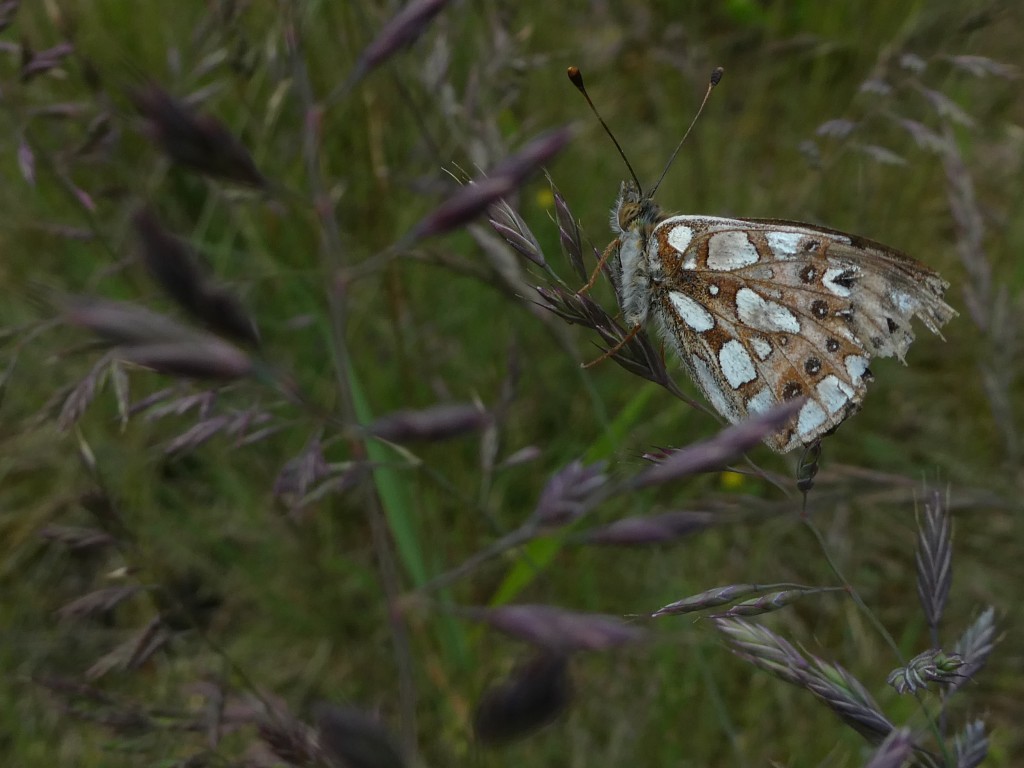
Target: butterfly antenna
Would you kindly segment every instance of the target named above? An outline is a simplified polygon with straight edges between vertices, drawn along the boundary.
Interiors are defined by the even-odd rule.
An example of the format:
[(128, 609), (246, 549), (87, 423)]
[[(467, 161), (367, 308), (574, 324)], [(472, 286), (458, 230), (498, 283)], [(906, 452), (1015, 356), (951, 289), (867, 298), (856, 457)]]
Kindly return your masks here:
[(724, 73), (723, 67), (718, 67), (712, 72), (706, 92), (699, 108), (691, 123), (680, 141), (677, 145), (657, 182), (649, 194), (652, 198), (667, 174), (683, 144), (689, 135), (702, 112), (710, 96), (712, 91), (720, 82)]
[(570, 66), (567, 71), (567, 75), (572, 83), (582, 94), (586, 100), (590, 108), (600, 123), (618, 151), (639, 191), (643, 189), (626, 155), (612, 132), (599, 113), (592, 101), (585, 87), (582, 75), (577, 66)]

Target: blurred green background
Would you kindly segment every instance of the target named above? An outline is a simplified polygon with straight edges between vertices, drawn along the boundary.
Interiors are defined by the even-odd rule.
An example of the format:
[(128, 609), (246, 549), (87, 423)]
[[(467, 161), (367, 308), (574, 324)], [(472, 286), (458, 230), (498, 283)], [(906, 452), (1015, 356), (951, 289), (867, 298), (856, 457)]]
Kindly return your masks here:
[[(592, 244), (602, 250), (624, 165), (563, 73), (575, 63), (643, 182), (652, 183), (693, 115), (715, 65), (727, 73), (657, 195), (668, 212), (796, 219), (860, 234), (901, 249), (943, 274), (959, 316), (936, 338), (921, 329), (907, 362), (875, 361), (875, 382), (862, 410), (827, 441), (810, 508), (836, 562), (909, 657), (930, 645), (914, 587), (915, 512), (928, 486), (947, 492), (955, 517), (955, 579), (943, 636), (949, 644), (989, 604), (1006, 633), (987, 667), (951, 704), (951, 727), (982, 715), (993, 730), (989, 765), (1012, 766), (1024, 758), (1018, 593), (1023, 575), (1019, 526), (1024, 135), (1020, 84), (1022, 9), (1017, 2), (525, 2), (451, 1), (420, 38), (319, 114), (317, 165), (342, 232), (350, 368), (367, 417), (447, 401), (509, 402), (496, 432), (398, 452), (378, 445), (376, 485), (388, 516), (401, 591), (456, 565), (526, 519), (550, 474), (573, 459), (607, 460), (615, 477), (635, 473), (652, 447), (684, 445), (716, 432), (717, 422), (608, 362), (582, 371), (578, 364), (599, 354), (593, 335), (565, 325), (533, 304), (539, 270), (500, 246), (485, 223), (419, 245), (399, 259), (374, 259), (466, 178), (488, 169), (545, 128), (573, 122), (580, 133), (547, 169)], [(301, 71), (285, 46), (294, 32), (316, 102), (343, 82), (362, 50), (400, 5), (378, 2), (57, 2), (27, 3), (3, 33), (0, 225), (4, 378), (0, 535), (0, 751), (7, 765), (234, 765), (268, 756), (243, 708), (256, 691), (305, 719), (317, 699), (355, 703), (400, 731), (399, 681), (365, 494), (341, 491), (291, 513), (272, 492), (282, 467), (320, 434), (328, 463), (350, 460), (349, 442), (256, 382), (232, 385), (203, 411), (121, 420), (110, 382), (69, 430), (55, 426), (67, 397), (98, 360), (82, 333), (43, 324), (39, 286), (125, 299), (175, 313), (135, 262), (129, 216), (144, 199), (206, 255), (213, 272), (240, 292), (260, 324), (266, 358), (325, 408), (337, 405), (325, 289), (334, 280), (309, 195)], [(576, 699), (566, 716), (531, 738), (495, 750), (472, 743), (472, 703), (523, 656), (522, 645), (457, 620), (435, 606), (409, 612), (419, 749), (425, 764), (495, 766), (863, 765), (866, 744), (810, 696), (736, 659), (707, 622), (663, 618), (645, 645), (573, 659)], [(791, 480), (781, 490), (750, 475), (720, 472), (604, 504), (588, 523), (679, 509), (765, 515), (763, 522), (726, 525), (670, 546), (634, 550), (557, 546), (505, 553), (451, 590), (457, 604), (487, 604), (499, 597), (614, 614), (638, 614), (714, 586), (741, 582), (835, 584), (822, 552), (797, 519), (800, 500)], [(265, 197), (171, 167), (147, 139), (125, 93), (147, 77), (221, 119), (248, 145), (261, 171), (285, 192)], [(850, 599), (825, 594), (764, 619), (777, 632), (858, 676), (893, 720), (922, 726), (918, 704), (884, 685), (894, 657)], [(189, 605), (203, 631), (186, 626), (144, 664), (93, 665), (156, 617), (164, 592)], [(79, 459), (85, 443), (125, 526), (120, 546), (70, 547), (41, 534), (53, 526), (97, 528), (96, 477)], [(559, 250), (550, 186), (538, 176), (513, 201), (562, 278), (576, 283)], [(253, 411), (267, 417), (239, 431), (275, 430), (248, 445), (221, 433), (187, 451), (167, 446), (207, 417)], [(69, 621), (57, 609), (99, 588), (135, 584), (147, 589), (97, 617)], [(182, 727), (211, 709), (209, 690), (223, 690), (237, 721), (213, 748), (206, 733)], [(73, 40), (74, 53), (37, 78), (20, 78), (25, 55)], [(109, 702), (47, 689), (41, 678), (84, 679), (87, 670)], [(500, 461), (527, 447), (540, 451), (535, 461), (484, 472), (490, 440)], [(792, 479), (796, 458), (753, 451), (757, 465)], [(132, 402), (176, 382), (132, 371)], [(144, 713), (144, 725), (123, 722), (124, 712)]]

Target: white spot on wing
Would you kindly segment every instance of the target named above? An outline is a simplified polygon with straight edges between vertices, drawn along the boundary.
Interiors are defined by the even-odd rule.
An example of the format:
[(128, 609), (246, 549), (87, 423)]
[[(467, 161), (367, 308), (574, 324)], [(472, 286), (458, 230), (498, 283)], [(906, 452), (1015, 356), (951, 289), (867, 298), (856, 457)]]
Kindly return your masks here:
[(843, 268), (832, 267), (827, 269), (822, 279), (822, 283), (827, 290), (840, 297), (848, 297), (851, 293), (850, 289), (835, 283), (834, 280), (844, 274), (847, 270)]
[(750, 340), (752, 346), (759, 359), (763, 361), (769, 357), (772, 351), (772, 346), (768, 341), (761, 337), (752, 337)]
[(709, 242), (709, 253), (707, 264), (710, 269), (727, 271), (734, 270), (756, 263), (759, 259), (758, 252), (745, 233), (741, 231), (733, 231), (712, 235)]
[(831, 329), (835, 334), (847, 340), (857, 343), (855, 337), (848, 327), (844, 325), (840, 326), (835, 326)]
[(703, 358), (695, 356), (692, 361), (695, 377), (698, 384), (716, 410), (730, 421), (734, 423), (739, 420), (740, 415), (734, 405), (728, 400), (714, 376), (708, 364)]
[(749, 414), (754, 415), (766, 412), (771, 409), (775, 401), (773, 393), (769, 387), (765, 387), (749, 399), (745, 405)]
[(690, 227), (680, 224), (675, 224), (669, 231), (667, 237), (667, 241), (670, 246), (678, 251), (681, 256), (684, 253), (692, 241), (693, 235), (693, 231)]
[(733, 389), (737, 389), (742, 385), (755, 379), (757, 375), (752, 360), (741, 343), (734, 339), (724, 343), (719, 353), (719, 361), (721, 369), (728, 383)]
[(846, 369), (852, 381), (856, 383), (860, 381), (868, 367), (868, 358), (856, 355), (848, 355), (844, 361)]
[(799, 321), (790, 311), (780, 304), (767, 300), (752, 290), (744, 287), (739, 290), (736, 295), (736, 306), (739, 319), (748, 326), (767, 331), (783, 331), (793, 333), (799, 333), (801, 329)]
[(797, 233), (780, 231), (770, 231), (765, 233), (767, 241), (775, 256), (780, 259), (785, 259), (794, 258), (799, 252), (799, 247), (803, 236)]
[(715, 324), (713, 316), (697, 301), (677, 291), (672, 291), (669, 295), (670, 300), (681, 318), (689, 327), (698, 332), (704, 332), (713, 328)]
[(799, 412), (797, 423), (797, 431), (802, 436), (806, 436), (810, 434), (824, 423), (827, 417), (825, 412), (819, 404), (813, 400), (808, 400), (802, 407)]
[(709, 294), (712, 296), (717, 296), (720, 290), (718, 286), (714, 284), (710, 284), (708, 287)]
[(913, 301), (909, 294), (899, 291), (894, 291), (891, 295), (891, 300), (900, 312), (905, 315), (910, 315), (913, 310)]
[(847, 384), (834, 375), (828, 375), (817, 386), (818, 393), (829, 414), (834, 414), (846, 405), (853, 396), (854, 392)]

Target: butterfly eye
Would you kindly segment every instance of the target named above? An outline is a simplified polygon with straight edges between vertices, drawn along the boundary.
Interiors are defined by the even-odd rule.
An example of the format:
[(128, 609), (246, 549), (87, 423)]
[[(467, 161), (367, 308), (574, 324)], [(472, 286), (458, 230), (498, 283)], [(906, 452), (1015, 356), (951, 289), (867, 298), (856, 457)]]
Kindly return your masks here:
[(618, 219), (619, 227), (622, 231), (626, 231), (640, 213), (640, 206), (636, 203), (625, 203), (620, 208), (618, 214)]

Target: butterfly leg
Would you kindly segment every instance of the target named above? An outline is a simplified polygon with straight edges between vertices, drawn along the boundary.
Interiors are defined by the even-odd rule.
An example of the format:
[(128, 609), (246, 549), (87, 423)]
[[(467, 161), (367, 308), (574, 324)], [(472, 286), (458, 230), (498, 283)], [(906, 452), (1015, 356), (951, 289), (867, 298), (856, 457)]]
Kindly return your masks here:
[(620, 340), (613, 346), (608, 349), (600, 356), (596, 359), (582, 365), (583, 368), (589, 368), (594, 366), (608, 358), (613, 356), (631, 341), (641, 330), (642, 326), (637, 324)]
[(577, 291), (577, 295), (581, 295), (587, 293), (595, 284), (606, 263), (619, 246), (619, 241), (617, 238), (605, 249), (600, 258), (587, 283)]

